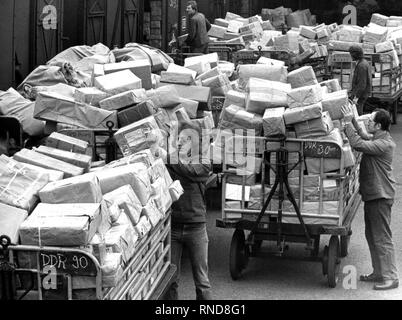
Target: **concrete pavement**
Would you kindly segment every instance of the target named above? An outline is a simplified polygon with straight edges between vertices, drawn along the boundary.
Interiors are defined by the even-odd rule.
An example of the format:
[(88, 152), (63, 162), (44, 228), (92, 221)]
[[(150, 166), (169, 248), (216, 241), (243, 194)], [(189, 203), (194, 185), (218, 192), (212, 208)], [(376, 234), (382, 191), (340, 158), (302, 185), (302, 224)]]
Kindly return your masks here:
[[(340, 270), (340, 279), (336, 288), (332, 289), (327, 286), (327, 278), (323, 276), (321, 262), (314, 262), (298, 261), (276, 258), (251, 258), (242, 278), (236, 281), (231, 280), (229, 269), (229, 250), (233, 229), (220, 229), (215, 226), (215, 220), (221, 216), (220, 211), (208, 211), (208, 229), (210, 241), (209, 250), (209, 259), (210, 277), (214, 299), (225, 300), (314, 300), (318, 299), (333, 300), (397, 300), (402, 299), (402, 285), (397, 289), (381, 292), (372, 290), (373, 284), (357, 281), (355, 289), (344, 289), (343, 282), (345, 276), (342, 272), (346, 266), (345, 271), (351, 266), (356, 268), (357, 275), (372, 272), (369, 252), (364, 233), (363, 205), (361, 205), (352, 226), (353, 233), (350, 243), (348, 256), (342, 259)], [(402, 281), (402, 115), (399, 115), (399, 124), (392, 127), (391, 133), (397, 145), (394, 161), (394, 172), (397, 182), (397, 196), (393, 208), (392, 223), (393, 239), (395, 244), (397, 264)], [(190, 263), (185, 255), (182, 266), (182, 274), (179, 289), (180, 299), (187, 300), (195, 299), (195, 292)], [(290, 249), (286, 255), (294, 257), (307, 255), (303, 245), (290, 243)], [(329, 237), (322, 237), (320, 251), (320, 256), (324, 246), (328, 244)], [(271, 242), (264, 242), (264, 248), (275, 244)]]

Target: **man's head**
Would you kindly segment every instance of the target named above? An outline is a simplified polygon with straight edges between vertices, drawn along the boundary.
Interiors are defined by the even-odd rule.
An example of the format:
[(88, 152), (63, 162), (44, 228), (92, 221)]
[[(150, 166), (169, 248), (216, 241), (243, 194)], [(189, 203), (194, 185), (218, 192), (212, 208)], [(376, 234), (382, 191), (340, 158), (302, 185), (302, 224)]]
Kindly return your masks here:
[(189, 122), (180, 122), (179, 125), (178, 136), (177, 147), (179, 152), (190, 152), (192, 157), (200, 152), (201, 131), (199, 127)]
[(363, 51), (361, 47), (359, 46), (354, 45), (350, 47), (349, 52), (353, 60), (355, 61), (359, 60), (363, 58)]
[(368, 132), (372, 134), (374, 134), (380, 130), (385, 131), (390, 131), (391, 119), (389, 112), (383, 109), (376, 109), (371, 115), (369, 119), (368, 126)]
[(198, 10), (198, 6), (196, 1), (188, 1), (186, 10), (187, 14), (191, 16), (195, 14)]

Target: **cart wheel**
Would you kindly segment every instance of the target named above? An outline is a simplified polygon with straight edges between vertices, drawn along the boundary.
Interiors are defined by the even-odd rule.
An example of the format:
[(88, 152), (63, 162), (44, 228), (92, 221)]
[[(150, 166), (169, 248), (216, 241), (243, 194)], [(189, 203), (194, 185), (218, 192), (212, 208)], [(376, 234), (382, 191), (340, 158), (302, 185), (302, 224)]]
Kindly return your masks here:
[(328, 246), (325, 246), (324, 248), (322, 260), (322, 271), (324, 276), (327, 275), (328, 271)]
[(334, 288), (335, 288), (338, 281), (339, 266), (340, 262), (339, 255), (340, 251), (339, 240), (337, 236), (332, 236), (330, 239), (328, 250), (328, 273), (327, 271), (328, 283), (329, 287)]
[(242, 270), (244, 270), (247, 265), (248, 261), (248, 249), (245, 243), (245, 235), (243, 230), (236, 229), (233, 235), (230, 248), (230, 258), (229, 262), (230, 266), (230, 273), (233, 280), (236, 280), (240, 278)]
[(346, 235), (348, 236), (341, 236), (340, 239), (340, 257), (343, 258), (347, 256), (348, 254), (348, 249), (350, 241), (350, 235)]

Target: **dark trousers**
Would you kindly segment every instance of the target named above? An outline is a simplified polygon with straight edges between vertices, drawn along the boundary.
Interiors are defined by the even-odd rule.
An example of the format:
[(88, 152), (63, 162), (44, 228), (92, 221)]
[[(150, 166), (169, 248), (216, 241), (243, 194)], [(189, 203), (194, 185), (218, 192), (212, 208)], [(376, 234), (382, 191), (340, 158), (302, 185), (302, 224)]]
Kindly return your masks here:
[(359, 116), (363, 115), (364, 111), (364, 106), (366, 102), (369, 99), (366, 97), (361, 97), (363, 98), (359, 98), (357, 102), (357, 105), (356, 105)]
[(371, 256), (374, 275), (382, 276), (384, 280), (393, 280), (398, 279), (398, 271), (396, 265), (394, 247), (392, 239), (392, 232), (390, 227), (391, 219), (391, 209), (393, 204), (393, 200), (383, 199), (377, 199), (375, 200), (364, 202), (365, 233)]
[(181, 267), (181, 261), (184, 247), (186, 247), (188, 251), (191, 263), (193, 276), (196, 292), (196, 300), (211, 300), (211, 288), (208, 276), (208, 245), (209, 241), (205, 223), (196, 223), (192, 224), (172, 224), (171, 231), (171, 247), (172, 249), (171, 262), (177, 266), (177, 275), (169, 290), (169, 294), (168, 299), (173, 300), (178, 300), (178, 285), (180, 277)]

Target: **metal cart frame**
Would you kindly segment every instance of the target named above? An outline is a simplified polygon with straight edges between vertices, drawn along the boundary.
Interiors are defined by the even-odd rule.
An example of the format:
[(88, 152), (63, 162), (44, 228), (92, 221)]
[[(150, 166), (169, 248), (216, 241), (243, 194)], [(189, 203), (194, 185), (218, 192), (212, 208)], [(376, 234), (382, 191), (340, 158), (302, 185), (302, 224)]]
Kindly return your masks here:
[[(94, 286), (90, 288), (95, 291), (94, 298), (98, 300), (130, 300), (162, 298), (176, 271), (176, 267), (170, 263), (171, 259), (170, 226), (170, 210), (166, 215), (151, 232), (137, 242), (135, 253), (126, 263), (122, 274), (113, 288), (102, 288), (102, 269), (96, 257), (87, 251), (71, 248), (27, 246), (10, 244), (10, 240), (4, 236), (0, 238), (0, 278), (7, 286), (7, 292), (3, 292), (3, 299), (23, 299), (30, 291), (37, 291), (38, 300), (46, 299), (43, 286), (44, 279), (50, 272), (46, 267), (52, 267), (56, 272), (58, 281), (65, 293), (68, 300), (73, 300), (73, 278), (77, 276), (92, 278)], [(32, 281), (28, 281), (28, 287), (18, 288), (17, 282), (23, 280), (22, 275), (29, 276)], [(29, 268), (20, 267), (22, 253), (29, 262)], [(17, 289), (25, 289), (24, 293), (17, 298)]]
[[(282, 256), (288, 247), (285, 242), (307, 243), (312, 255), (305, 260), (314, 261), (321, 261), (323, 274), (327, 276), (329, 287), (335, 287), (338, 281), (340, 258), (347, 256), (350, 237), (352, 233), (351, 225), (361, 201), (359, 193), (358, 173), (361, 154), (356, 153), (356, 162), (353, 168), (344, 168), (344, 157), (341, 149), (337, 143), (327, 141), (288, 139), (285, 145), (288, 152), (298, 153), (300, 161), (292, 166), (287, 163), (280, 163), (290, 172), (298, 166), (302, 177), (304, 170), (304, 157), (317, 158), (320, 162), (320, 174), (319, 209), (318, 213), (302, 211), (301, 217), (305, 221), (309, 219), (320, 219), (320, 223), (312, 223), (297, 221), (297, 214), (285, 211), (280, 204), (278, 211), (269, 210), (263, 211), (267, 200), (262, 197), (261, 202), (262, 209), (256, 210), (247, 209), (246, 184), (246, 176), (242, 176), (241, 197), (241, 209), (229, 209), (225, 207), (226, 199), (226, 187), (228, 175), (237, 173), (236, 169), (231, 169), (225, 160), (223, 175), (222, 188), (222, 219), (217, 219), (216, 226), (222, 228), (235, 229), (232, 239), (230, 249), (229, 269), (232, 279), (236, 280), (240, 278), (247, 265), (249, 258), (264, 255), (260, 250), (262, 242), (266, 240), (277, 241), (279, 250), (268, 254), (272, 256)], [(271, 153), (277, 153), (281, 147), (277, 142), (270, 142), (262, 138), (255, 137), (252, 153), (263, 157), (261, 188), (264, 195), (266, 169), (273, 171), (270, 162)], [(338, 180), (339, 186), (339, 196), (338, 215), (329, 215), (324, 212), (323, 201), (323, 178)], [(324, 173), (324, 160), (335, 158), (339, 161), (339, 173)], [(323, 254), (319, 257), (320, 239), (321, 235), (331, 235), (329, 244), (325, 246)], [(299, 177), (299, 209), (301, 207), (303, 196), (303, 179)], [(283, 222), (282, 218), (292, 218), (297, 222)], [(228, 214), (240, 215), (236, 218), (228, 216)], [(251, 231), (246, 240), (245, 231)], [(309, 246), (308, 240), (312, 240), (313, 245)], [(230, 148), (225, 151), (233, 152)], [(243, 136), (238, 139), (245, 139)]]

